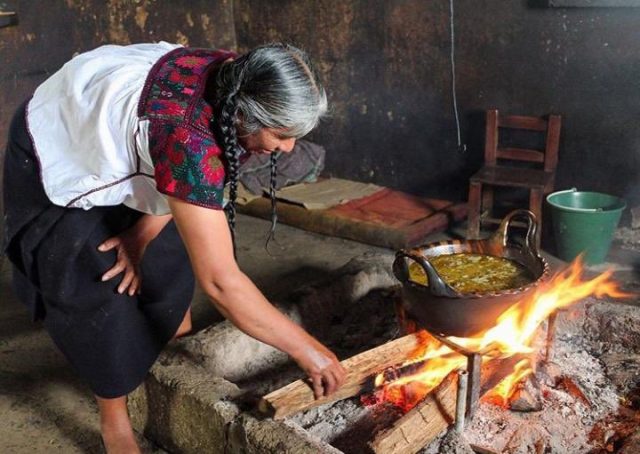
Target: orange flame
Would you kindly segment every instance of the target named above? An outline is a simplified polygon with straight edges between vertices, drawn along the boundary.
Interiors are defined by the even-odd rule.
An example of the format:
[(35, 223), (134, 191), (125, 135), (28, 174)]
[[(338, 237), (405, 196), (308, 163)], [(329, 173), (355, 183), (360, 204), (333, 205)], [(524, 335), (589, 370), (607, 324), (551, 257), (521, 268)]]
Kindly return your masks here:
[[(582, 258), (578, 257), (570, 266), (554, 275), (550, 280), (541, 284), (532, 295), (513, 305), (498, 317), (496, 325), (476, 337), (468, 338), (449, 337), (451, 341), (470, 350), (487, 352), (485, 357), (496, 358), (507, 358), (519, 353), (530, 353), (534, 351), (530, 345), (538, 327), (555, 311), (569, 306), (589, 296), (601, 297), (626, 298), (634, 295), (620, 291), (616, 282), (611, 279), (613, 271), (609, 270), (590, 280), (583, 279), (584, 268)], [(413, 364), (419, 366), (408, 375), (388, 380), (383, 373), (377, 376), (375, 382), (381, 389), (376, 399), (395, 404), (406, 412), (420, 401), (452, 371), (466, 366), (466, 358), (424, 332), (419, 334), (420, 346), (412, 357), (402, 367)], [(501, 396), (503, 403), (511, 395), (514, 386), (533, 371), (527, 360), (526, 364), (518, 363), (511, 375), (503, 380), (493, 391), (494, 395)]]
[(510, 397), (519, 383), (528, 376), (534, 372), (529, 359), (528, 358), (520, 361), (514, 366), (514, 371), (508, 376), (501, 381), (485, 396), (484, 400), (491, 403), (505, 407), (507, 406), (509, 397)]

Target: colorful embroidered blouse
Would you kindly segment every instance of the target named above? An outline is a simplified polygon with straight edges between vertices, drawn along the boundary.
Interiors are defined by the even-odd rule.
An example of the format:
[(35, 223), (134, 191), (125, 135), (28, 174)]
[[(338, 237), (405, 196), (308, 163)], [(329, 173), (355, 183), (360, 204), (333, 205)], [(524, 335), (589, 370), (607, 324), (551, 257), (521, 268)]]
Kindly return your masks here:
[(178, 48), (161, 58), (151, 70), (143, 91), (138, 109), (138, 116), (149, 120), (148, 138), (150, 155), (154, 165), (157, 191), (179, 198), (190, 203), (210, 208), (221, 209), (223, 204), (223, 195), (225, 180), (225, 170), (221, 157), (223, 153), (210, 129), (213, 114), (212, 107), (202, 97), (209, 72), (215, 65), (235, 56), (232, 52), (220, 50)]
[(185, 48), (174, 44), (160, 42), (124, 46), (106, 45), (76, 56), (38, 87), (28, 105), (27, 120), (30, 134), (38, 159), (44, 190), (51, 202), (62, 207), (89, 209), (96, 206), (112, 206), (122, 204), (142, 212), (159, 215), (170, 213), (166, 194), (203, 206), (218, 209), (222, 206), (225, 173), (219, 148), (210, 129), (213, 108), (202, 98), (208, 74), (217, 64), (235, 55), (229, 51)]

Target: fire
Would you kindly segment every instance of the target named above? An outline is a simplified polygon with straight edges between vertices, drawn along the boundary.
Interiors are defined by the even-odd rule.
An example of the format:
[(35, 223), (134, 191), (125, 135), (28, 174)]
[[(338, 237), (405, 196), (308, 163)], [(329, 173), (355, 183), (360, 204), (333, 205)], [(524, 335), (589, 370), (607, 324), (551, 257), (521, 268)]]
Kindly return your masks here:
[(507, 406), (508, 400), (516, 386), (525, 378), (534, 372), (529, 359), (523, 359), (514, 366), (514, 370), (510, 375), (506, 377), (488, 393), (485, 400), (492, 403), (503, 406)]
[[(531, 344), (537, 329), (554, 311), (567, 307), (589, 296), (623, 298), (633, 296), (619, 290), (617, 283), (611, 279), (613, 271), (609, 270), (592, 279), (585, 279), (582, 258), (578, 257), (570, 266), (539, 286), (535, 293), (512, 306), (498, 317), (496, 325), (478, 336), (470, 338), (449, 337), (451, 341), (472, 351), (483, 352), (486, 358), (507, 358), (517, 354), (534, 352)], [(421, 345), (416, 351), (414, 356), (401, 366), (377, 375), (375, 383), (379, 388), (377, 400), (393, 403), (405, 411), (411, 409), (432, 390), (452, 371), (466, 367), (466, 358), (423, 331), (420, 335)], [(513, 373), (502, 381), (492, 392), (493, 397), (497, 396), (504, 402), (512, 393), (514, 386), (533, 371), (529, 361), (525, 360), (516, 366)]]

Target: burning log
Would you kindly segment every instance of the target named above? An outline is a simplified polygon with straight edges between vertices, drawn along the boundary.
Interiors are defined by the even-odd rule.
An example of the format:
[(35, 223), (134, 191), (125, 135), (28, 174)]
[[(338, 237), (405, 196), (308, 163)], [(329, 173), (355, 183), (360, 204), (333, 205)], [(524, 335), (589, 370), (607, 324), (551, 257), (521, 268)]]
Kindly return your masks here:
[(541, 394), (539, 384), (534, 375), (530, 375), (519, 383), (514, 391), (509, 398), (508, 406), (511, 410), (521, 412), (533, 412), (542, 410)]
[(364, 352), (341, 362), (347, 373), (346, 382), (340, 389), (330, 396), (315, 400), (312, 388), (307, 380), (298, 380), (263, 397), (258, 405), (260, 410), (276, 419), (281, 419), (304, 410), (351, 397), (373, 388), (372, 378), (381, 371), (394, 365), (404, 362), (421, 345), (419, 332), (405, 336)]
[[(455, 418), (457, 379), (457, 371), (452, 371), (440, 384), (417, 405), (402, 417), (391, 427), (378, 433), (370, 445), (375, 453), (383, 454), (398, 454), (415, 453), (428, 444), (445, 429), (454, 422)], [(480, 383), (481, 394), (491, 389), (512, 372), (515, 365), (524, 358), (520, 354), (510, 358), (489, 360), (481, 367)]]
[(445, 429), (454, 422), (455, 416), (456, 393), (458, 376), (457, 371), (452, 371), (445, 380), (430, 393), (416, 406), (401, 418), (390, 428), (380, 432), (370, 445), (375, 453), (395, 454), (404, 453), (415, 453), (426, 445)]

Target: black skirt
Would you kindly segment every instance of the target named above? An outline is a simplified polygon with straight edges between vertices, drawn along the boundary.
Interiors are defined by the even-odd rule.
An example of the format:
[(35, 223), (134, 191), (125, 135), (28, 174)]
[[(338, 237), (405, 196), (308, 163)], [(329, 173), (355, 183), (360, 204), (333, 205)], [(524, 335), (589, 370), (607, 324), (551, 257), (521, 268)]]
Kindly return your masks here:
[(27, 128), (24, 105), (17, 110), (11, 125), (5, 159), (4, 194), (5, 226), (4, 249), (13, 266), (14, 289), (19, 298), (29, 309), (34, 319), (42, 319), (49, 334), (80, 376), (87, 381), (95, 394), (106, 399), (126, 395), (140, 384), (163, 348), (175, 333), (190, 305), (194, 287), (194, 278), (185, 248), (173, 222), (169, 223), (147, 247), (141, 265), (141, 293), (135, 296), (119, 295), (116, 290), (122, 275), (106, 282), (101, 281), (101, 276), (115, 264), (115, 251), (99, 252), (96, 246), (133, 225), (142, 214), (123, 205), (111, 207), (96, 207), (89, 210), (59, 207), (51, 203), (44, 192), (39, 173), (39, 166)]

